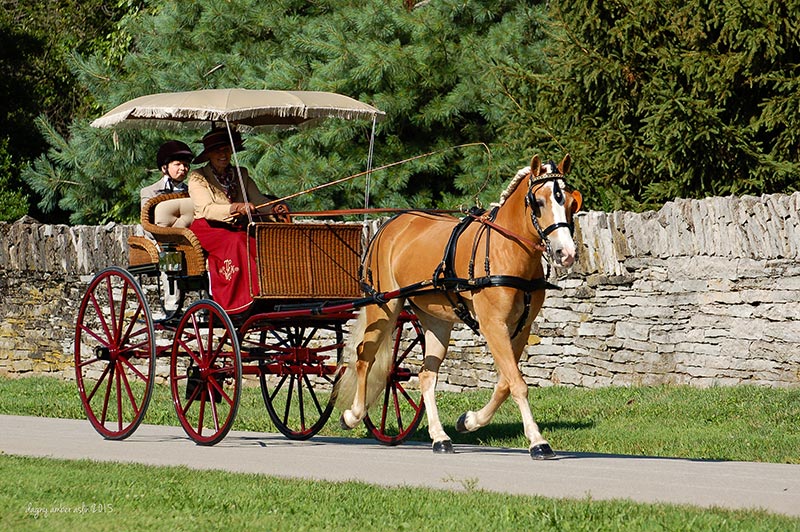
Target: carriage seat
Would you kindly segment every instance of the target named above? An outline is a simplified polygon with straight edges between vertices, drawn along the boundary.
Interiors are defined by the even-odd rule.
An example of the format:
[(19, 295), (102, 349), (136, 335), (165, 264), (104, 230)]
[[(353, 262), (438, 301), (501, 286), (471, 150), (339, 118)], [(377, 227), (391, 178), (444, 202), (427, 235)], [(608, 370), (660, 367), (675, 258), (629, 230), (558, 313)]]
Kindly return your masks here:
[(176, 193), (160, 194), (148, 200), (143, 206), (141, 212), (141, 224), (144, 230), (150, 233), (156, 242), (141, 236), (131, 236), (128, 240), (130, 254), (129, 261), (131, 269), (158, 265), (159, 251), (168, 246), (183, 253), (185, 264), (185, 274), (189, 276), (197, 276), (205, 274), (206, 270), (205, 254), (195, 234), (188, 228), (193, 220), (193, 204), (187, 193)]

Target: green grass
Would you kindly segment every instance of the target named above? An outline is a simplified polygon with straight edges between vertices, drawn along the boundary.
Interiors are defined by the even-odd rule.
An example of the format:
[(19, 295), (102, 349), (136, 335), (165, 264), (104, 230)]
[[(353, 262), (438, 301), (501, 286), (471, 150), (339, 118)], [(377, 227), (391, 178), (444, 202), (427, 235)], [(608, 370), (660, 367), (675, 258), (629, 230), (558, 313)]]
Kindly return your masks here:
[[(483, 492), (464, 485), (465, 492), (450, 493), (416, 488), (381, 488), (353, 482), (335, 483), (280, 479), (266, 476), (122, 464), (44, 459), (0, 455), (0, 520), (3, 530), (366, 530), (659, 530), (800, 531), (800, 520), (753, 511), (733, 511), (662, 504), (649, 505), (623, 501), (564, 500)], [(800, 391), (746, 387), (701, 389), (680, 387), (607, 388), (594, 390), (563, 388), (531, 389), (530, 400), (543, 433), (557, 449), (582, 452), (713, 459), (800, 463)], [(74, 383), (43, 377), (20, 379), (0, 378), (0, 413), (85, 419)], [(440, 413), (456, 443), (526, 448), (517, 409), (510, 402), (503, 406), (490, 426), (468, 435), (457, 435), (452, 423), (463, 411), (480, 407), (488, 399), (488, 391), (439, 394)], [(244, 392), (234, 429), (274, 432), (257, 388), (247, 387)], [(178, 425), (166, 386), (156, 386), (145, 423)], [(365, 437), (365, 429), (345, 433), (331, 420), (322, 435)], [(415, 438), (428, 441), (424, 421)]]
[(622, 501), (563, 500), (529, 496), (513, 496), (474, 490), (458, 493), (406, 487), (386, 489), (353, 482), (333, 483), (280, 479), (259, 475), (190, 470), (184, 467), (149, 467), (136, 465), (0, 456), (0, 519), (4, 530), (166, 530), (170, 531), (193, 530), (303, 530), (382, 531), (390, 530), (495, 531), (532, 530), (547, 531), (580, 530), (783, 531), (800, 530), (800, 520), (755, 511), (703, 510), (686, 506), (658, 504), (648, 505)]
[[(800, 464), (800, 389), (777, 389), (745, 386), (703, 389), (684, 387), (613, 387), (590, 390), (561, 387), (531, 389), (529, 399), (541, 431), (556, 449), (582, 452)], [(75, 384), (43, 376), (23, 379), (0, 378), (0, 413), (85, 419)], [(437, 398), (441, 417), (454, 442), (517, 448), (527, 448), (518, 410), (510, 400), (503, 405), (490, 425), (471, 434), (458, 434), (454, 428), (455, 419), (466, 410), (480, 408), (490, 396), (488, 390), (463, 393), (440, 393)], [(258, 388), (245, 387), (233, 430), (276, 432), (267, 414)], [(157, 386), (144, 421), (153, 424), (178, 425), (167, 386)], [(342, 431), (333, 418), (319, 434), (348, 437), (368, 437), (366, 430)], [(428, 441), (427, 426), (424, 420), (413, 439)]]

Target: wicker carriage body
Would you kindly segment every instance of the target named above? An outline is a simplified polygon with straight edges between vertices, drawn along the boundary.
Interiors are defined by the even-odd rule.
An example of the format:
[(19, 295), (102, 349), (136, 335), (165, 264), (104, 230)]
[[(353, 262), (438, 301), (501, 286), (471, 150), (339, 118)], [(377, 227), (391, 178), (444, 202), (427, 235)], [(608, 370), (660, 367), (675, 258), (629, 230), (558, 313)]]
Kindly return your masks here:
[[(263, 300), (308, 300), (349, 299), (361, 297), (359, 269), (365, 229), (359, 224), (325, 223), (290, 223), (256, 222), (248, 228), (255, 237), (257, 272), (261, 292), (253, 297)], [(141, 216), (142, 227), (152, 235), (155, 240), (135, 235), (128, 239), (130, 267), (158, 266), (159, 252), (168, 247), (183, 253), (185, 264), (185, 276), (200, 276), (206, 273), (205, 254), (195, 234), (189, 229), (159, 226), (154, 223), (155, 208), (162, 202), (187, 198), (186, 193), (172, 193), (155, 196), (143, 206)]]
[(259, 299), (342, 299), (357, 298), (362, 295), (359, 282), (359, 268), (361, 255), (363, 227), (355, 224), (311, 223), (255, 223), (254, 228), (257, 251), (257, 264), (261, 293), (255, 297)]

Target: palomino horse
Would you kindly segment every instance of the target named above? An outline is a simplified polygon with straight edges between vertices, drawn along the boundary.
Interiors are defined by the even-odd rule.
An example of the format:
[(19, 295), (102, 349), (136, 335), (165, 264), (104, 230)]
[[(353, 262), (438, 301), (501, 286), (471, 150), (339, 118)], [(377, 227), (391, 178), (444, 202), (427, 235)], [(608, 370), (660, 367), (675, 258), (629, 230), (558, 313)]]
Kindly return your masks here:
[[(536, 459), (553, 458), (555, 454), (534, 421), (528, 401), (528, 388), (517, 365), (527, 342), (532, 322), (543, 304), (547, 284), (542, 259), (543, 253), (560, 266), (569, 268), (576, 259), (576, 248), (572, 238), (572, 219), (582, 200), (579, 192), (569, 188), (564, 176), (569, 172), (571, 160), (568, 154), (559, 165), (543, 165), (538, 156), (533, 157), (530, 167), (520, 170), (489, 213), (472, 213), (460, 221), (452, 217), (415, 212), (400, 214), (383, 225), (370, 244), (364, 260), (364, 281), (378, 293), (390, 292), (405, 287), (416, 287), (401, 297), (379, 298), (380, 303), (364, 306), (349, 337), (357, 357), (336, 385), (337, 406), (343, 410), (341, 421), (343, 427), (352, 428), (365, 417), (370, 406), (386, 385), (391, 359), (389, 341), (397, 318), (406, 300), (412, 305), (425, 332), (425, 353), (419, 380), (434, 452), (453, 453), (452, 444), (439, 419), (434, 393), (439, 368), (445, 356), (453, 324), (460, 320), (483, 333), (498, 372), (498, 381), (489, 402), (480, 410), (467, 412), (458, 419), (457, 430), (469, 433), (488, 424), (501, 404), (511, 395), (520, 409), (531, 456)], [(475, 277), (476, 266), (484, 275)]]

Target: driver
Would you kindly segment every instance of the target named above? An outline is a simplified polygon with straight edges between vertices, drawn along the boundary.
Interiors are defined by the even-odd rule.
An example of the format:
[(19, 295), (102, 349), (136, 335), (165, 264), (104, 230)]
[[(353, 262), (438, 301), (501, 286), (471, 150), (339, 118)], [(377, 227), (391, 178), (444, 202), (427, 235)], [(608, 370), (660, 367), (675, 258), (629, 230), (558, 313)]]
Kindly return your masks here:
[[(267, 203), (270, 199), (261, 193), (251, 178), (246, 168), (233, 166), (231, 140), (237, 152), (244, 150), (241, 135), (233, 130), (230, 137), (227, 128), (217, 128), (207, 133), (202, 139), (204, 149), (192, 162), (208, 164), (191, 172), (188, 181), (189, 194), (194, 204), (194, 221), (190, 227), (208, 254), (208, 262), (213, 299), (230, 315), (246, 311), (252, 305), (251, 288), (253, 294), (259, 294), (255, 257), (255, 239), (239, 224), (235, 223), (234, 216), (247, 214), (248, 206), (252, 213), (258, 212), (256, 205)], [(242, 183), (247, 193), (247, 202), (241, 189)], [(271, 208), (261, 208), (261, 212), (268, 214)], [(240, 171), (242, 182), (238, 181)], [(246, 278), (249, 270), (250, 281)], [(248, 253), (248, 237), (250, 242)]]

